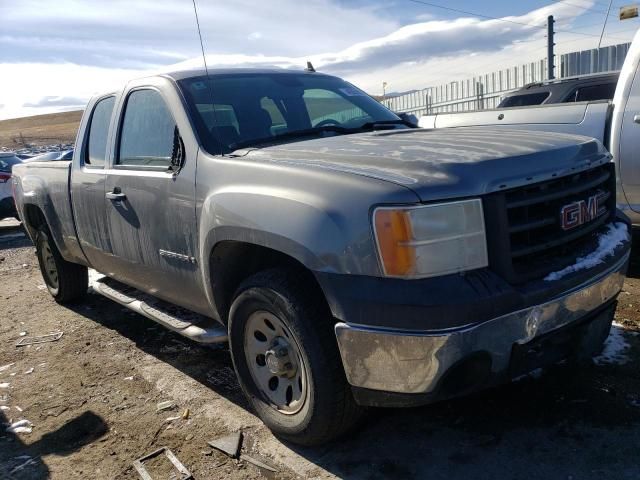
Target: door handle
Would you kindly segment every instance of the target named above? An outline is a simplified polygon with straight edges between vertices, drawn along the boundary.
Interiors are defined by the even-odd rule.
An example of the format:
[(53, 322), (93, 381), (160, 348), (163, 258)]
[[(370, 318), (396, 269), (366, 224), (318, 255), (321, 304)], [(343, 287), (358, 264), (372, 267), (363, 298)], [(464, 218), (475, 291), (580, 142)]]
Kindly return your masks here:
[(126, 196), (125, 194), (121, 192), (120, 188), (116, 188), (111, 192), (107, 192), (106, 194), (106, 198), (113, 201), (122, 201), (126, 200)]
[(636, 114), (633, 119), (634, 123), (639, 124), (640, 124), (640, 115)]

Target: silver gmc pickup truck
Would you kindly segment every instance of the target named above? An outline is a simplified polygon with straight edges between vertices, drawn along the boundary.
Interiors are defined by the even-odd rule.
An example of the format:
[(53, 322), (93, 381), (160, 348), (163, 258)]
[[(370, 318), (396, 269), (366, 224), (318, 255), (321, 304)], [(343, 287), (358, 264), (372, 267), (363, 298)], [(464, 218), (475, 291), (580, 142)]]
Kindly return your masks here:
[(598, 140), (569, 134), (496, 130), (485, 128), (433, 131), (413, 128), (357, 88), (338, 78), (311, 71), (240, 69), (178, 72), (134, 80), (121, 90), (94, 97), (85, 109), (72, 162), (31, 163), (14, 167), (14, 193), (19, 214), (36, 246), (37, 255), (49, 293), (60, 303), (77, 301), (89, 290), (88, 268), (101, 273), (91, 277), (93, 290), (195, 341), (205, 343), (228, 342), (239, 382), (256, 412), (277, 435), (301, 444), (318, 444), (336, 437), (358, 422), (367, 406), (409, 406), (429, 403), (504, 382), (567, 357), (587, 357), (599, 351), (608, 333), (629, 260), (630, 242), (629, 221), (615, 206), (615, 175), (609, 154)]

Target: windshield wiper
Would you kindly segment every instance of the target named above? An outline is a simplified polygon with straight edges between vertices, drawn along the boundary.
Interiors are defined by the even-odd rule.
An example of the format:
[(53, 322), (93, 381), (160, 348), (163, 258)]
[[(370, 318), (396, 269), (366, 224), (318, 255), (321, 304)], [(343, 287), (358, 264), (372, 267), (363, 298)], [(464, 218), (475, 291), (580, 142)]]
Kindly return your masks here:
[(376, 130), (393, 129), (395, 125), (408, 125), (405, 121), (401, 119), (396, 120), (386, 120), (366, 122), (358, 127), (355, 127), (349, 130), (355, 131), (368, 130)]
[(328, 125), (320, 127), (314, 127), (306, 129), (295, 130), (286, 132), (276, 135), (255, 139), (250, 139), (237, 142), (230, 144), (229, 147), (231, 150), (235, 150), (246, 147), (251, 146), (275, 142), (289, 138), (295, 138), (314, 135), (325, 132), (330, 132), (342, 134), (351, 133), (353, 129), (350, 129), (335, 125)]

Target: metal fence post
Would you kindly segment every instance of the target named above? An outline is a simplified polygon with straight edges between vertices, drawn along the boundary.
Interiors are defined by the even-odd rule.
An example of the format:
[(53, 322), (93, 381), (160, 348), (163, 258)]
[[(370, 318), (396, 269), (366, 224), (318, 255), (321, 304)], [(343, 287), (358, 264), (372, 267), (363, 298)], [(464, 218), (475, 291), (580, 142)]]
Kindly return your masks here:
[(477, 110), (483, 110), (484, 108), (484, 87), (482, 83), (478, 82), (476, 85), (476, 99), (477, 107), (476, 105)]

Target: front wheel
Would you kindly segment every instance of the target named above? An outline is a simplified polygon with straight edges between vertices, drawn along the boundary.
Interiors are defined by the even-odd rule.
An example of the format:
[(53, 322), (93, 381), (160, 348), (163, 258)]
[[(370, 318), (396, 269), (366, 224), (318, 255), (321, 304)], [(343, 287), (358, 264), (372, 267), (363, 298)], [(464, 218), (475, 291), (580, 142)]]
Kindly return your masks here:
[(254, 275), (240, 286), (230, 310), (229, 334), (232, 358), (242, 389), (260, 418), (275, 434), (300, 445), (317, 445), (335, 438), (353, 426), (361, 416), (362, 410), (355, 402), (344, 374), (328, 309), (316, 297), (299, 274), (277, 270), (270, 270)]
[(46, 286), (49, 292), (58, 303), (69, 303), (77, 300), (81, 298), (87, 293), (88, 285), (88, 272), (87, 267), (66, 261), (60, 254), (47, 229), (43, 227), (38, 230), (36, 237), (36, 252), (41, 272)]

